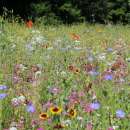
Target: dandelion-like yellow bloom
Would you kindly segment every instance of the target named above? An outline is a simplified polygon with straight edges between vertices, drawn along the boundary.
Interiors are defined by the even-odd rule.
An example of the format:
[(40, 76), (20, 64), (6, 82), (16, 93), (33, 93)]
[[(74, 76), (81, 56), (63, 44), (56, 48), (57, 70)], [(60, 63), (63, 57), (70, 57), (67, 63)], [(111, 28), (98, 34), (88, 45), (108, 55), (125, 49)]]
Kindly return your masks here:
[(51, 107), (50, 110), (51, 113), (55, 115), (57, 115), (61, 113), (62, 112), (62, 108), (55, 106), (56, 107)]
[(39, 116), (39, 118), (43, 120), (47, 120), (49, 117), (47, 113), (41, 113)]

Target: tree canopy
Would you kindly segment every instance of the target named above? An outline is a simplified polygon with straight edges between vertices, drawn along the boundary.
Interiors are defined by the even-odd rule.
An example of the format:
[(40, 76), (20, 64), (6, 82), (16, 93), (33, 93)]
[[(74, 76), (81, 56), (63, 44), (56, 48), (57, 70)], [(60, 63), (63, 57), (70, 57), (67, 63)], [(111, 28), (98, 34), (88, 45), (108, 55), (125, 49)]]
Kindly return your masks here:
[(20, 15), (22, 18), (27, 19), (27, 18), (35, 20), (43, 20), (47, 22), (48, 23), (55, 22), (59, 21), (63, 23), (69, 23), (87, 21), (93, 23), (97, 22), (100, 23), (105, 23), (109, 22), (118, 23), (130, 23), (130, 0), (20, 0), (11, 0), (13, 1), (7, 0), (0, 0), (0, 5), (1, 13), (4, 6), (5, 7), (10, 10), (12, 9), (15, 15)]

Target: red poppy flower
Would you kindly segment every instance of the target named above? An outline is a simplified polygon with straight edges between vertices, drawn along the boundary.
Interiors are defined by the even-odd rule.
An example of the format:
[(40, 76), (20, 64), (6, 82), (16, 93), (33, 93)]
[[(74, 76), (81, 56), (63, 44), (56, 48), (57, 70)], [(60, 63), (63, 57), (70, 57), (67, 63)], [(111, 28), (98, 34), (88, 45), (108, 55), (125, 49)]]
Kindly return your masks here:
[(28, 20), (26, 24), (28, 28), (32, 28), (33, 24), (32, 20), (29, 20), (29, 22)]

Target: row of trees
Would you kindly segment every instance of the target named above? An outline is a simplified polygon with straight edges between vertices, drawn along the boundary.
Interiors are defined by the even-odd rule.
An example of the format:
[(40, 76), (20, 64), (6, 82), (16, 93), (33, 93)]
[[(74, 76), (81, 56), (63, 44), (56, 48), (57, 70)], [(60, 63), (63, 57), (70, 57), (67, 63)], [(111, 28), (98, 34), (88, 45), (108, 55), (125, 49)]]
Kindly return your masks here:
[(130, 23), (130, 0), (25, 0), (21, 1), (21, 4), (18, 0), (13, 2), (10, 4), (9, 0), (3, 0), (6, 1), (6, 5), (10, 10), (12, 7), (15, 13), (19, 13), (22, 17), (30, 18), (34, 20), (37, 20), (42, 21), (49, 24), (54, 23), (61, 22), (66, 23), (70, 23), (77, 22), (86, 21), (94, 23), (96, 22), (105, 23), (111, 22), (115, 23), (119, 22), (124, 23)]

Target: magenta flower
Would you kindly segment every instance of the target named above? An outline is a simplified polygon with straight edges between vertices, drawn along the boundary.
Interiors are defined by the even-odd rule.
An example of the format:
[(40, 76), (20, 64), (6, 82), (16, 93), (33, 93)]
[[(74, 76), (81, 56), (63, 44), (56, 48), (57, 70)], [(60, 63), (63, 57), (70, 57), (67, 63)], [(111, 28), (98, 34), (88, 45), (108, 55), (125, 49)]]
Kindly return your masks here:
[(109, 130), (115, 130), (111, 127), (109, 128), (107, 129)]
[(45, 130), (42, 128), (37, 128), (37, 130)]

